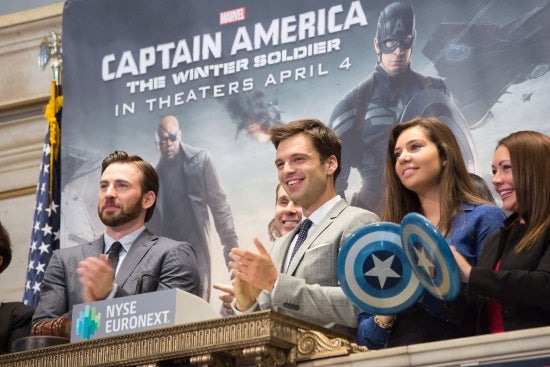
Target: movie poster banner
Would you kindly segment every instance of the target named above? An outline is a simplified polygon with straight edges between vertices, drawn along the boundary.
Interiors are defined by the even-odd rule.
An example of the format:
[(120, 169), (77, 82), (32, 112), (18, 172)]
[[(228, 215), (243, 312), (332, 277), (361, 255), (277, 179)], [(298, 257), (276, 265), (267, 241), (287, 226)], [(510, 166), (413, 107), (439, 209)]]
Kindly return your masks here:
[[(412, 14), (402, 13), (406, 7), (387, 1), (263, 1), (202, 2), (187, 0), (68, 0), (63, 13), (63, 86), (65, 95), (62, 134), (62, 248), (83, 243), (101, 235), (104, 228), (97, 216), (97, 194), (101, 160), (116, 149), (138, 154), (159, 169), (163, 182), (151, 228), (164, 234), (197, 243), (199, 262), (205, 273), (213, 273), (203, 287), (209, 288), (211, 282), (230, 283), (225, 256), (232, 245), (254, 249), (252, 238), (256, 235), (269, 248), (268, 223), (273, 218), (277, 175), (274, 163), (275, 151), (269, 139), (269, 127), (302, 118), (317, 118), (331, 127), (344, 139), (344, 154), (338, 188), (352, 204), (370, 207), (383, 189), (379, 182), (387, 133), (384, 128), (416, 115), (435, 115), (454, 128), (470, 170), (490, 181), (492, 154), (498, 140), (513, 131), (528, 129), (550, 133), (546, 118), (550, 113), (550, 105), (545, 100), (549, 92), (550, 12), (549, 1), (479, 0), (434, 0), (410, 1)], [(410, 75), (398, 82), (372, 76), (378, 61), (395, 51), (395, 47), (407, 49), (405, 63), (410, 60)], [(162, 161), (175, 156), (182, 164), (171, 166)]]

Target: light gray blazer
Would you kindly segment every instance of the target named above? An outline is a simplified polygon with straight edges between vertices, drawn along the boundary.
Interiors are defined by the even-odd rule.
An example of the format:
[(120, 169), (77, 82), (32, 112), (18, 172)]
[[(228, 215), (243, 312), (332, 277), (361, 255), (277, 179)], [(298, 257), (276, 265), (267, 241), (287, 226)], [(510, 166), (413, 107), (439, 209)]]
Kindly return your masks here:
[(357, 229), (367, 224), (379, 221), (378, 215), (360, 208), (350, 206), (342, 198), (327, 214), (316, 227), (309, 232), (306, 239), (292, 260), (286, 273), (282, 273), (283, 266), (286, 255), (291, 243), (299, 228), (299, 225), (291, 232), (274, 243), (271, 255), (273, 261), (280, 273), (275, 289), (271, 292), (263, 291), (258, 298), (258, 302), (261, 309), (271, 309), (310, 322), (329, 327), (336, 325), (342, 325), (352, 329), (357, 327), (356, 317), (358, 310), (345, 294), (338, 283), (337, 272), (337, 261), (338, 253), (344, 241)]
[[(162, 284), (149, 278), (143, 278), (142, 294), (164, 288), (162, 282), (168, 286), (181, 289), (200, 296), (200, 277), (195, 254), (192, 247), (188, 243), (179, 242), (152, 234), (149, 230), (144, 230), (133, 243), (123, 261), (115, 278), (115, 283), (119, 286), (115, 297), (120, 297), (135, 294), (137, 289), (137, 285), (142, 275), (147, 274), (160, 280)], [(46, 321), (63, 316), (71, 318), (72, 305), (83, 303), (82, 296), (82, 289), (76, 270), (80, 261), (88, 257), (97, 257), (103, 252), (104, 242), (103, 236), (90, 243), (54, 251), (49, 263), (42, 282), (40, 299), (33, 317), (33, 322)]]

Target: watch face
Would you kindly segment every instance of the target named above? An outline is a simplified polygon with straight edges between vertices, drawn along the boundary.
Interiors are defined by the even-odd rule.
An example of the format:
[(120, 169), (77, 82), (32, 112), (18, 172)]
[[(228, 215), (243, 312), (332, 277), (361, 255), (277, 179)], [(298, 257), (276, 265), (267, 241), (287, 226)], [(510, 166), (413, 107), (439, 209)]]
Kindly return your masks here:
[(434, 296), (445, 301), (450, 301), (456, 298), (460, 291), (461, 285), (458, 267), (450, 248), (446, 240), (437, 228), (425, 217), (417, 213), (410, 213), (405, 216), (401, 222), (402, 240), (404, 250), (412, 269), (426, 290)]
[(50, 58), (50, 50), (48, 42), (45, 38), (41, 43), (39, 49), (38, 64), (41, 69), (44, 69), (48, 62)]
[(412, 306), (420, 297), (424, 290), (417, 277), (413, 272), (403, 249), (401, 238), (401, 228), (398, 224), (387, 222), (380, 222), (367, 225), (357, 230), (344, 242), (338, 256), (337, 271), (340, 285), (347, 297), (362, 310), (372, 314), (385, 315), (395, 314)]

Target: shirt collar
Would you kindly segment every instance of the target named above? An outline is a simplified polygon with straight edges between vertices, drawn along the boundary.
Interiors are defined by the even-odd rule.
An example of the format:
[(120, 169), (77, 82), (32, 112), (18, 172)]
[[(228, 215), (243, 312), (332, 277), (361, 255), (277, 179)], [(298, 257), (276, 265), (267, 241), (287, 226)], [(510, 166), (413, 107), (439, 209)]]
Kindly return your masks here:
[[(325, 216), (336, 204), (341, 199), (340, 195), (336, 195), (336, 196), (326, 202), (322, 205), (310, 215), (309, 219), (312, 221), (314, 226), (318, 224)], [(304, 217), (303, 216), (302, 221), (306, 218)]]
[[(118, 240), (121, 244), (124, 250), (128, 252), (130, 248), (133, 243), (141, 233), (145, 230), (145, 225), (132, 232)], [(104, 253), (108, 253), (112, 245), (116, 240), (111, 237), (106, 233), (104, 233), (105, 250)]]

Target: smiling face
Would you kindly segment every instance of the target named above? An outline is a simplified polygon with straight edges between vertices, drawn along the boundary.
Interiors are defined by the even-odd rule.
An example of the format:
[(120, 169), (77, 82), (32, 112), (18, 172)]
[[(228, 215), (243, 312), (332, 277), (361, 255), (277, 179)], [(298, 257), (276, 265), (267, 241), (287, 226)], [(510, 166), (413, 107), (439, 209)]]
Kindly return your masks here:
[(338, 164), (335, 156), (330, 156), (323, 162), (321, 162), (320, 155), (314, 148), (310, 138), (301, 133), (292, 136), (281, 141), (277, 148), (275, 163), (278, 171), (278, 178), (291, 200), (302, 207), (304, 215), (308, 216), (323, 204), (332, 198), (336, 195), (334, 184), (333, 176)]
[(492, 164), (493, 177), (492, 182), (495, 190), (499, 195), (503, 204), (502, 208), (516, 213), (518, 210), (517, 200), (509, 151), (507, 147), (503, 145), (499, 145), (495, 151)]
[(293, 230), (300, 221), (302, 216), (302, 211), (301, 207), (295, 204), (290, 198), (282, 186), (279, 186), (277, 193), (277, 199), (275, 209), (275, 227), (277, 231), (281, 236)]
[(100, 180), (100, 186), (98, 196), (98, 214), (102, 222), (108, 227), (118, 227), (126, 229), (136, 229), (143, 225), (146, 211), (154, 202), (155, 194), (151, 191), (143, 194), (141, 188), (142, 173), (135, 164), (127, 163), (111, 163), (104, 171)]
[(431, 193), (439, 193), (439, 187), (441, 179), (442, 163), (437, 146), (428, 137), (424, 129), (418, 126), (414, 126), (402, 131), (396, 141), (394, 152), (396, 158), (395, 165), (395, 171), (401, 182), (405, 187), (414, 192), (419, 196)]

